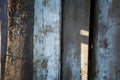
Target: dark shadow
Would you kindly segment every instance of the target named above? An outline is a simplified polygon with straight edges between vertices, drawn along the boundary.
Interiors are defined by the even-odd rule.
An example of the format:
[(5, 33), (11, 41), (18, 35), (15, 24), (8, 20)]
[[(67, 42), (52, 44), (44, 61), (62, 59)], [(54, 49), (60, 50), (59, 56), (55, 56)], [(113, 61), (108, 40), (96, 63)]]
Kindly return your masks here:
[(89, 58), (88, 62), (89, 60), (88, 64), (89, 62), (88, 69), (88, 80), (94, 80), (94, 79), (96, 75), (96, 52), (95, 54), (96, 50), (97, 42), (96, 44), (97, 38), (98, 30), (96, 26), (98, 25), (98, 21), (97, 23), (98, 19), (97, 21), (98, 17), (96, 9), (97, 10), (96, 4), (97, 6), (97, 0), (91, 0), (90, 16), (90, 27), (89, 32), (90, 30), (89, 39)]

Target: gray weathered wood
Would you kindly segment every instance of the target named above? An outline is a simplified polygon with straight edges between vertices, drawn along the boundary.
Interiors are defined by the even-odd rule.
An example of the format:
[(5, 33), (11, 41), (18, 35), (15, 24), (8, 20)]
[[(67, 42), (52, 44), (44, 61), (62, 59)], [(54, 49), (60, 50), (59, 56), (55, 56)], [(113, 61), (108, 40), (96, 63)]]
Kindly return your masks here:
[(60, 38), (61, 26), (60, 28), (61, 22), (61, 0), (35, 0), (35, 5), (34, 10), (35, 8), (34, 23), (34, 55), (33, 59), (34, 65), (34, 80), (59, 80), (60, 74)]
[(1, 46), (0, 50), (1, 48), (1, 80), (4, 80), (5, 66), (6, 55), (7, 43), (7, 29), (8, 25), (7, 27), (8, 23), (7, 25), (8, 20), (6, 19), (8, 19), (7, 16), (7, 11), (8, 7), (7, 0), (0, 0), (0, 13), (1, 27), (1, 44), (2, 42)]
[(89, 33), (89, 25), (90, 9), (90, 0), (64, 0), (63, 3), (63, 52), (62, 57), (63, 62), (62, 75), (62, 79), (65, 80), (87, 80), (87, 78), (88, 70), (87, 72), (88, 66), (88, 55)]
[(32, 68), (32, 64), (33, 46), (32, 48), (33, 42), (32, 43), (33, 35), (33, 27), (34, 15), (33, 17), (34, 9), (34, 0), (8, 0), (8, 40), (6, 60), (5, 78), (5, 80), (32, 80), (33, 71)]
[(98, 33), (97, 38), (95, 55), (96, 59), (95, 64), (96, 75), (94, 80), (120, 80), (120, 59), (119, 61), (120, 55), (120, 43), (119, 45), (120, 41), (120, 1), (118, 0), (96, 0), (97, 2), (96, 6), (97, 8), (97, 15), (96, 13), (97, 17), (97, 18), (95, 23), (99, 23), (95, 25), (97, 26), (95, 27), (98, 27)]

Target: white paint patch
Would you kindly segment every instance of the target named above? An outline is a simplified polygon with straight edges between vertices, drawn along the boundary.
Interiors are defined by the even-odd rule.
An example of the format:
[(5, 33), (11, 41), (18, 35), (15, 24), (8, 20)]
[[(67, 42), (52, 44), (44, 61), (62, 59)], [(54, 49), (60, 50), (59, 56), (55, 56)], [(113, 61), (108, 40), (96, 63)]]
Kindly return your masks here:
[(89, 36), (89, 32), (85, 30), (80, 30), (80, 34), (83, 36), (87, 36), (88, 37)]
[(33, 58), (34, 66), (34, 80), (59, 80), (60, 70), (60, 34), (61, 30), (60, 26), (61, 20), (60, 22), (61, 14), (61, 1), (59, 0), (35, 0), (35, 14), (34, 19), (35, 17), (34, 30), (34, 60)]
[(81, 75), (81, 80), (87, 80), (88, 75), (87, 77), (88, 71), (88, 44), (82, 43), (81, 44), (81, 57), (80, 55), (81, 61), (81, 73), (82, 77)]

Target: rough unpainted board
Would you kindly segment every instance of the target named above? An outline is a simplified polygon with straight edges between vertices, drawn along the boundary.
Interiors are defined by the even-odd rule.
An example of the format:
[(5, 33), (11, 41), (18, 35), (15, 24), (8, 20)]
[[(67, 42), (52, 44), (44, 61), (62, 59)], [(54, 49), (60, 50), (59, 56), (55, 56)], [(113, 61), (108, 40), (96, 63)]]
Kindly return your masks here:
[(59, 80), (60, 74), (60, 35), (61, 29), (60, 25), (61, 21), (61, 0), (35, 0), (34, 13), (35, 13), (34, 18), (35, 23), (34, 24), (34, 55), (33, 59), (34, 65), (34, 80)]
[(97, 5), (96, 3), (97, 11), (96, 9), (97, 13), (97, 18), (96, 23), (99, 23), (95, 26), (98, 27), (98, 32), (96, 46), (96, 53), (95, 51), (96, 55), (96, 64), (95, 68), (96, 72), (95, 80), (120, 80), (120, 62), (119, 57), (120, 59), (120, 43), (119, 45), (120, 41), (120, 1), (118, 0), (97, 0)]
[(34, 15), (33, 17), (34, 11), (34, 0), (8, 0), (8, 43), (7, 48), (6, 63), (5, 76), (5, 80), (32, 80), (33, 74), (32, 64), (33, 46), (32, 48), (33, 42), (33, 27)]
[(87, 72), (88, 66), (88, 48), (89, 40), (88, 42), (89, 36), (89, 25), (90, 5), (90, 1), (88, 0), (64, 0), (63, 3), (63, 20), (63, 45), (62, 62), (62, 66), (63, 64), (62, 71), (62, 79), (65, 80), (87, 80), (87, 78), (88, 70)]

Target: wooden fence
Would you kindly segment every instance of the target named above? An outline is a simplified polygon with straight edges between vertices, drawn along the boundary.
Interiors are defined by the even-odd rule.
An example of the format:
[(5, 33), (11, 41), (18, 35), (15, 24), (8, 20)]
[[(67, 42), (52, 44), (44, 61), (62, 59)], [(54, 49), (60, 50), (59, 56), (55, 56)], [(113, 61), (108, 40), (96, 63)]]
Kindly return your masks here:
[(119, 38), (120, 30), (120, 0), (0, 0), (0, 29), (1, 35), (0, 33), (1, 45), (0, 55), (1, 59), (0, 61), (1, 67), (1, 77), (0, 75), (1, 80), (120, 80), (120, 63), (119, 59), (120, 55), (120, 36)]

